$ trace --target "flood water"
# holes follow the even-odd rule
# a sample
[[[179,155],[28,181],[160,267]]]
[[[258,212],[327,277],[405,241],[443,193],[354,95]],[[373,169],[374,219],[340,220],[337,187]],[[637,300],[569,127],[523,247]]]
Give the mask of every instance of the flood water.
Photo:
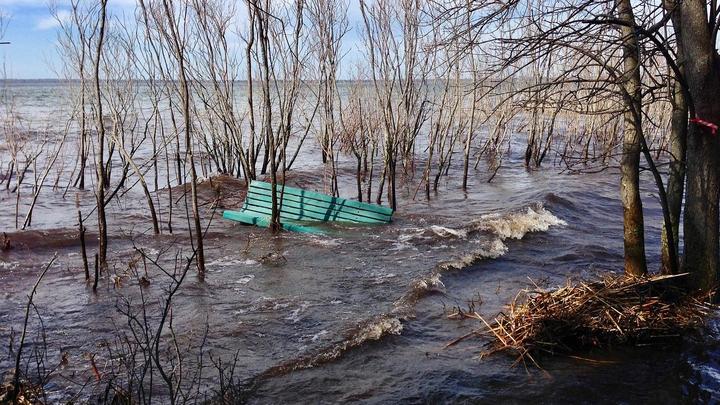
[[[712,321],[708,331],[662,347],[616,348],[568,357],[540,358],[543,370],[513,365],[515,359],[501,354],[479,359],[485,339],[478,336],[446,349],[445,344],[480,327],[477,321],[447,319],[453,308],[473,306],[484,317],[493,318],[522,289],[534,285],[549,286],[622,269],[622,211],[618,198],[618,174],[613,168],[596,174],[570,175],[553,166],[531,171],[524,169],[520,153],[511,153],[491,183],[484,165],[472,174],[467,192],[460,190],[460,155],[429,201],[417,189],[418,177],[400,182],[399,208],[388,226],[326,225],[328,236],[282,233],[278,235],[222,219],[221,210],[241,207],[244,182],[223,177],[202,184],[201,195],[206,202],[219,197],[219,206],[203,205],[207,275],[201,281],[191,269],[172,303],[173,329],[190,365],[199,353],[228,360],[237,355],[236,382],[250,403],[401,402],[561,403],[606,402],[641,403],[714,402],[720,400],[720,325]],[[136,309],[144,296],[148,307],[158,309],[170,280],[150,259],[171,273],[178,253],[180,265],[191,250],[183,225],[185,208],[179,188],[175,190],[175,232],[153,235],[142,193],[136,188],[109,205],[110,269],[101,279],[96,293],[84,280],[78,235],[77,209],[87,216],[89,252],[93,254],[93,193],[62,186],[42,190],[29,230],[15,231],[15,192],[0,190],[0,232],[7,232],[12,248],[0,254],[0,374],[13,367],[7,344],[21,327],[27,295],[43,267],[57,254],[56,260],[38,288],[35,303],[45,331],[50,368],[66,353],[68,362],[57,370],[46,387],[53,401],[67,401],[83,390],[81,398],[92,401],[99,388],[92,387],[91,355],[101,374],[118,362],[110,350],[127,324],[126,302]],[[321,166],[312,163],[318,152],[310,147],[290,177],[287,184],[323,192],[325,187]],[[657,267],[660,213],[650,180],[646,178],[645,203],[649,262]],[[354,198],[354,180],[351,161],[340,175],[341,197]],[[30,350],[38,346],[39,321],[33,316]],[[40,103],[38,116],[58,113],[49,105]],[[153,194],[158,201],[167,201],[167,188]],[[212,372],[207,372],[208,389],[214,389]],[[20,211],[26,210],[30,199],[24,195]],[[161,220],[169,214],[161,203]],[[36,93],[48,85],[34,84]]]

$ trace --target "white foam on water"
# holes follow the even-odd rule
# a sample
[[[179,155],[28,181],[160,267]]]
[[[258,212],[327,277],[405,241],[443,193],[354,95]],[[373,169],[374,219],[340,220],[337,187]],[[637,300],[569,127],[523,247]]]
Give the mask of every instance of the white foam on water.
[[[329,334],[329,332],[328,331],[323,329],[324,330],[322,330],[315,334],[309,339],[314,342],[315,342],[321,338]]]
[[[488,242],[483,242],[481,247],[471,252],[451,260],[445,261],[438,264],[437,268],[442,271],[453,270],[460,270],[470,266],[484,259],[495,259],[504,255],[508,250],[508,248],[499,237]]]
[[[387,335],[399,335],[403,329],[402,323],[399,318],[382,315],[359,325],[347,338],[318,352],[313,355],[292,360],[283,364],[270,368],[263,373],[263,376],[272,376],[283,375],[297,370],[310,368],[335,360],[352,348],[359,346],[368,341],[373,341],[378,340]],[[318,339],[325,335],[321,332],[316,335]]]
[[[393,279],[397,277],[397,274],[393,273],[377,273],[375,272],[372,274],[373,278],[373,284],[377,284],[376,285],[385,283],[389,280]]]
[[[491,238],[474,240],[480,247],[453,260],[439,263],[431,273],[424,277],[414,280],[409,287],[409,291],[396,301],[393,311],[389,314],[383,314],[358,325],[358,328],[343,340],[309,357],[297,359],[270,369],[264,375],[277,375],[289,373],[295,370],[313,367],[336,359],[348,350],[369,341],[378,340],[388,335],[399,335],[403,329],[403,321],[413,316],[415,303],[429,292],[435,291],[444,292],[445,286],[441,279],[443,270],[459,270],[469,266],[483,259],[492,259],[500,257],[507,253],[508,248],[503,241],[507,239],[520,239],[530,232],[546,231],[553,226],[564,226],[566,222],[556,217],[539,204],[519,212],[508,214],[489,214],[471,222],[469,226],[460,230],[436,225],[425,229],[413,228],[403,229],[397,240],[388,242],[394,243],[390,250],[418,249],[411,242],[432,239],[428,234],[443,238],[456,238],[467,239],[472,232],[488,231],[492,234]],[[303,310],[302,306],[292,312],[288,318],[296,322]],[[324,330],[313,336],[312,340],[326,335]],[[332,301],[333,305],[341,301]]]
[[[418,248],[414,245],[408,241],[402,240],[398,240],[393,243],[393,244],[394,245],[387,250],[394,251],[398,251],[411,250],[418,251]]]
[[[157,249],[150,247],[143,247],[142,250],[147,256],[158,256],[160,253],[161,252]]]
[[[302,313],[309,307],[309,303],[305,301],[301,302],[299,307],[291,311],[288,317],[284,318],[294,324],[298,322],[302,319]]]
[[[236,283],[244,285],[247,284],[255,278],[255,276],[251,274],[247,274],[249,275],[245,275],[241,276],[237,281],[236,279]]]
[[[312,239],[312,240],[314,244],[324,247],[337,247],[341,245],[342,241],[338,239],[328,238],[322,238],[316,237]]]
[[[500,257],[504,255],[508,252],[508,247],[501,239],[495,239],[475,251],[476,255],[482,258],[487,258],[494,259]]]
[[[491,214],[483,215],[479,220],[473,221],[472,226],[479,230],[489,230],[503,240],[506,239],[520,239],[530,232],[542,232],[546,231],[553,226],[567,226],[566,222],[558,218],[546,209],[540,204],[533,207],[528,207],[522,212],[502,215],[500,214]]]
[[[433,273],[427,277],[413,281],[411,288],[416,291],[445,291],[445,286],[441,279],[441,275],[437,273]]]
[[[454,229],[437,225],[431,225],[429,229],[437,235],[444,238],[453,237],[464,239],[467,238],[467,230],[459,229]]]
[[[246,266],[251,266],[259,264],[259,262],[255,260],[251,259],[245,259],[233,258],[229,256],[224,256],[214,260],[206,264],[207,267],[224,267],[245,265]]]
[[[356,346],[366,341],[373,340],[378,340],[387,334],[398,335],[402,332],[403,326],[400,320],[396,318],[382,317],[374,322],[366,323],[350,341],[350,347]]]

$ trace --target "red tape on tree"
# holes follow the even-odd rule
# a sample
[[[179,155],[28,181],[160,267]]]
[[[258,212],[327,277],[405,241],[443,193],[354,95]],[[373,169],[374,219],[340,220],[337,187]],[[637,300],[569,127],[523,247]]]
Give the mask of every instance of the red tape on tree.
[[[705,127],[710,130],[710,131],[712,135],[716,135],[718,130],[718,125],[714,124],[714,123],[697,118],[693,118],[688,121],[692,123]]]

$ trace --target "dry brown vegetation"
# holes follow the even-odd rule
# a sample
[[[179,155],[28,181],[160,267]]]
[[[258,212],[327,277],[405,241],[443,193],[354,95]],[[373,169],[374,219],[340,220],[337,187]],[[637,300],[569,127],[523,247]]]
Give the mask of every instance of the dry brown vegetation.
[[[479,320],[484,327],[452,342],[448,346],[472,336],[482,335],[491,337],[482,355],[504,352],[518,355],[517,363],[530,362],[539,367],[539,363],[535,357],[539,354],[565,354],[596,347],[605,348],[619,344],[644,344],[667,343],[667,339],[676,338],[703,325],[705,320],[717,310],[716,306],[709,303],[713,293],[690,295],[680,285],[687,274],[636,278],[607,275],[597,281],[570,283],[555,289],[542,289],[538,287],[520,292],[505,312],[488,321],[474,310],[467,312],[458,309],[449,316],[454,319],[470,318]]]

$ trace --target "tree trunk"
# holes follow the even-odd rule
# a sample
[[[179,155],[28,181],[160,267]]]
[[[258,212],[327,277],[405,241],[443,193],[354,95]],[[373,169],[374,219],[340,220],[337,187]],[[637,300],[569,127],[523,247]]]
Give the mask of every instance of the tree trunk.
[[[252,51],[255,35],[254,30],[255,18],[255,12],[250,2],[248,2],[248,15],[249,21],[248,23],[249,31],[246,48],[246,56],[247,84],[248,88],[247,93],[247,99],[249,123],[250,133],[249,138],[249,143],[247,151],[249,172],[246,173],[249,187],[250,180],[256,180],[256,172],[257,154],[255,150],[255,139],[256,135],[254,109],[253,96]]]
[[[716,286],[719,260],[719,240],[718,205],[720,178],[718,163],[719,144],[717,135],[712,135],[710,130],[699,124],[694,124],[687,141],[687,185],[684,227],[685,271],[692,272],[692,287],[706,291]],[[708,25],[707,5],[705,1],[695,0],[685,0],[679,4],[683,50],[685,54],[685,77],[691,99],[689,104],[693,107],[695,117],[716,124],[720,121],[720,69],[717,64],[712,25]]]
[[[671,156],[669,169],[670,171],[667,184],[667,192],[668,208],[670,212],[671,222],[675,252],[679,252],[679,224],[682,207],[685,180],[686,148],[688,129],[688,110],[684,92],[680,84],[676,82],[673,96],[670,141],[669,147]],[[662,232],[662,242],[661,272],[669,275],[673,266],[671,262],[667,234]],[[682,55],[680,47],[677,54]]]
[[[97,145],[96,168],[96,177],[97,183],[95,192],[97,209],[98,223],[98,260],[100,269],[106,268],[107,264],[107,227],[105,207],[106,172],[103,158],[104,154],[105,138],[105,128],[103,118],[102,97],[100,87],[100,79],[99,74],[101,56],[105,33],[106,15],[107,0],[101,1],[100,18],[100,24],[99,33],[94,64],[94,79],[96,102],[96,122],[98,134]]]
[[[264,124],[263,128],[266,138],[266,158],[263,164],[263,175],[265,172],[265,168],[268,162],[270,163],[271,177],[271,216],[269,229],[273,234],[281,230],[280,219],[280,204],[277,197],[277,177],[276,148],[275,137],[272,128],[270,81],[271,79],[270,57],[269,28],[269,18],[266,16],[269,11],[269,2],[266,0],[263,4],[263,6],[259,6],[256,1],[254,6],[255,8],[256,20],[258,24],[258,31],[261,50],[261,67],[263,83],[263,98],[265,111]]]
[[[176,25],[175,15],[171,5],[167,1],[163,1],[164,10],[167,18],[170,31],[169,37],[178,65],[179,94],[181,99],[184,129],[184,137],[186,160],[190,170],[191,199],[193,219],[193,227],[195,232],[196,252],[196,260],[198,275],[201,279],[205,277],[205,265],[203,239],[203,234],[199,211],[197,187],[197,175],[195,164],[192,137],[192,120],[190,102],[190,95],[189,82],[187,77],[187,73],[185,48],[186,44],[181,39],[179,31]],[[190,232],[192,238],[192,229]]]
[[[637,37],[633,28],[635,22],[630,0],[618,0],[619,19],[627,23],[620,28],[622,38],[624,70],[623,81],[621,85],[625,87],[625,98],[623,153],[621,163],[621,197],[623,208],[624,230],[624,261],[626,274],[634,276],[641,276],[647,273],[644,239],[644,224],[642,204],[639,189],[639,164],[641,147],[640,143],[641,131],[640,115],[632,111],[641,112],[641,82],[639,66],[639,57]]]

